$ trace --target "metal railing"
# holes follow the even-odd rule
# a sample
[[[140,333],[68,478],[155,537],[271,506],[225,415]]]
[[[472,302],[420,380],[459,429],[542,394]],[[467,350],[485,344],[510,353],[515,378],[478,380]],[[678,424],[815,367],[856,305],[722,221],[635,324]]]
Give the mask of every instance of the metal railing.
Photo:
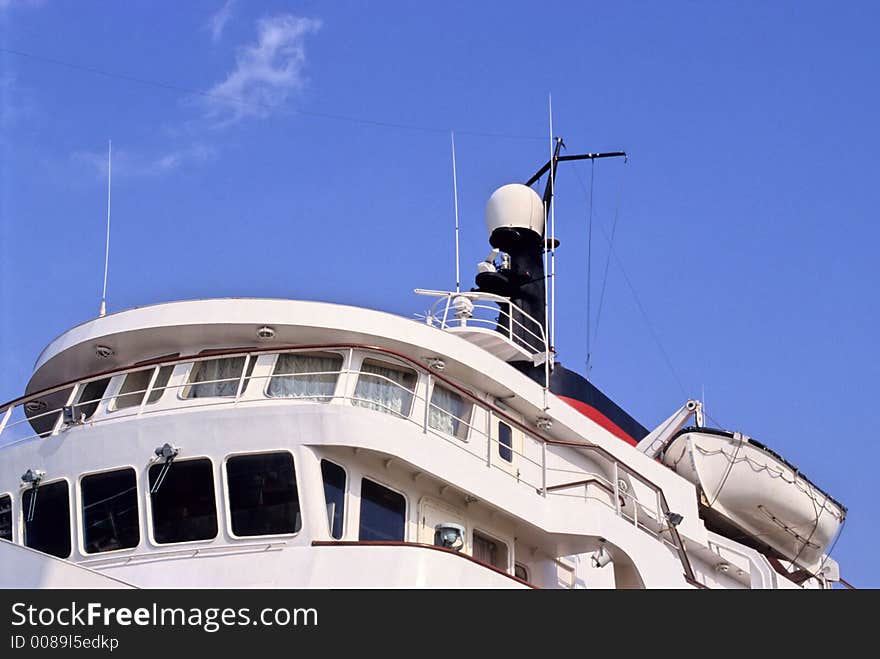
[[[542,323],[511,302],[509,298],[489,293],[475,292],[451,292],[416,289],[418,295],[437,297],[426,313],[425,322],[429,325],[447,329],[474,327],[496,331],[510,342],[533,356],[544,353],[546,359],[551,350]]]
[[[432,371],[407,356],[385,348],[350,344],[324,344],[259,350],[218,352],[208,355],[176,357],[100,373],[30,394],[0,406],[0,452],[26,442],[43,440],[84,424],[95,425],[157,413],[207,407],[257,406],[269,403],[349,404],[373,409],[419,427],[423,434],[434,435],[534,491],[539,496],[575,497],[600,503],[641,530],[677,551],[688,580],[697,585],[682,542],[673,522],[662,489],[597,445],[553,439],[521,422],[446,377]],[[275,357],[281,354],[311,353],[331,350],[344,355],[342,369],[296,373],[274,373]],[[333,393],[281,396],[268,394],[270,381],[335,377]],[[379,358],[390,367],[417,372],[421,377],[411,389],[386,376],[353,368],[354,353]],[[548,465],[548,446],[566,446],[598,456],[597,464],[611,473],[610,478],[587,467]],[[244,357],[240,372],[232,377],[192,382],[193,365],[203,361]],[[146,388],[122,392],[123,381],[111,382],[100,399],[77,400],[88,383],[138,373],[152,368]],[[466,401],[460,416],[433,402],[435,385],[449,389]],[[382,383],[392,395],[382,399],[357,394],[357,380],[363,376]],[[235,383],[235,394],[205,398],[189,396],[195,385],[203,386]],[[502,443],[496,430],[498,420],[518,430],[521,442]],[[64,404],[51,410],[36,410],[38,400],[63,394]],[[155,387],[160,368],[172,366],[176,367],[167,384]],[[23,434],[21,429],[37,420],[48,420],[43,429]],[[141,396],[139,404],[115,408],[115,401]],[[651,502],[642,501],[629,483],[637,483],[642,492],[650,492]],[[388,404],[396,394],[398,401],[408,397],[408,406]],[[445,432],[443,420],[453,420],[454,433]],[[79,411],[88,406],[96,407],[84,420]],[[259,369],[249,367],[252,361],[264,357]],[[186,372],[178,373],[180,365],[188,365]],[[177,397],[169,397],[168,391],[179,391]]]

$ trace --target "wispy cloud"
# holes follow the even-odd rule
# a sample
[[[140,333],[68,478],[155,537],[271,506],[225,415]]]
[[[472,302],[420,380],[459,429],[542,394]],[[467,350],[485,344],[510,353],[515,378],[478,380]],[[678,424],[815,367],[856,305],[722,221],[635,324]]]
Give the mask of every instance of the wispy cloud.
[[[13,9],[20,8],[36,7],[44,4],[45,0],[0,0],[0,12]]]
[[[216,158],[218,150],[208,145],[197,144],[178,149],[149,155],[124,149],[113,149],[112,168],[113,177],[132,178],[160,176],[171,173],[185,165],[205,163]],[[75,164],[86,166],[99,176],[107,177],[107,151],[81,151],[73,154],[72,159]]]
[[[208,116],[224,125],[236,122],[247,117],[265,117],[282,108],[293,92],[300,90],[305,82],[304,70],[306,62],[305,37],[321,29],[320,20],[287,15],[259,19],[257,23],[257,43],[240,48],[236,57],[236,66],[225,79],[208,90]]]
[[[235,4],[238,0],[226,0],[222,7],[210,17],[206,25],[211,34],[212,41],[216,43],[221,39],[227,23],[232,17]]]

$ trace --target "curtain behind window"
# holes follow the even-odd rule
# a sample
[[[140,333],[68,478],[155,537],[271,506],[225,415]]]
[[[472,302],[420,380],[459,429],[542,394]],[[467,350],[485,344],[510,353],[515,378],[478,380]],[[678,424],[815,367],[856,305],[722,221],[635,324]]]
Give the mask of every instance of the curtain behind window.
[[[475,533],[473,536],[473,557],[478,560],[491,565],[496,565],[498,550],[496,543],[484,537],[480,536]]]
[[[410,412],[416,379],[415,373],[395,368],[383,363],[370,360],[365,360],[362,365],[355,390],[353,405],[402,416],[408,416]]]
[[[431,406],[429,412],[429,427],[438,431],[464,439],[467,435],[472,405],[465,401],[460,395],[438,385],[434,385],[431,397]]]
[[[222,358],[198,362],[194,365],[190,380],[191,386],[186,396],[188,398],[219,397],[232,397],[236,395],[245,360],[244,356],[231,358]],[[252,369],[255,359],[251,359],[250,368]]]
[[[295,354],[282,354],[278,356],[268,390],[268,395],[273,397],[302,398],[326,402],[330,401],[334,393],[339,371],[341,370],[343,359],[341,355]]]

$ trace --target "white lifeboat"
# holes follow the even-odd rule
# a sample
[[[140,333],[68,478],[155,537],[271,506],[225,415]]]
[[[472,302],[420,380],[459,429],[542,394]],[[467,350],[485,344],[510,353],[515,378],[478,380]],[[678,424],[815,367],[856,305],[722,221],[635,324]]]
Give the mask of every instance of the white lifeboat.
[[[704,428],[686,428],[678,433],[667,445],[662,458],[664,463],[699,488],[702,506],[707,523],[726,535],[735,534],[738,540],[776,554],[809,571],[818,571],[829,546],[836,536],[846,517],[846,508],[816,486],[782,457],[744,434]]]

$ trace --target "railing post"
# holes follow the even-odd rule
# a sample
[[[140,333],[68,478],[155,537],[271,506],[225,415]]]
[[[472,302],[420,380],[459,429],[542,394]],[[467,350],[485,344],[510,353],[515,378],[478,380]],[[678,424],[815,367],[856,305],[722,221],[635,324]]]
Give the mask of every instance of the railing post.
[[[547,471],[546,442],[541,439],[542,445],[542,496],[547,497]]]
[[[613,486],[615,510],[617,515],[621,515],[620,497],[619,486],[619,466],[616,460],[613,463]]]
[[[246,354],[245,358],[235,397],[235,402],[239,401],[241,395],[251,356],[250,354]]]
[[[2,419],[0,419],[0,437],[2,437],[2,434],[6,426],[14,408],[15,407],[10,405],[4,413]]]
[[[429,371],[426,375],[426,381],[424,403],[424,407],[425,409],[424,414],[423,433],[427,434],[429,425],[430,402],[432,379],[431,374]]]
[[[486,436],[487,446],[486,463],[487,467],[491,467],[492,463],[492,440],[491,436],[492,432],[492,416],[491,411],[487,408],[483,408],[486,415],[486,421],[485,426],[486,430],[485,434]]]
[[[156,366],[154,369],[145,391],[138,413],[138,417],[142,415],[153,388],[158,377],[158,373],[162,366]]]

